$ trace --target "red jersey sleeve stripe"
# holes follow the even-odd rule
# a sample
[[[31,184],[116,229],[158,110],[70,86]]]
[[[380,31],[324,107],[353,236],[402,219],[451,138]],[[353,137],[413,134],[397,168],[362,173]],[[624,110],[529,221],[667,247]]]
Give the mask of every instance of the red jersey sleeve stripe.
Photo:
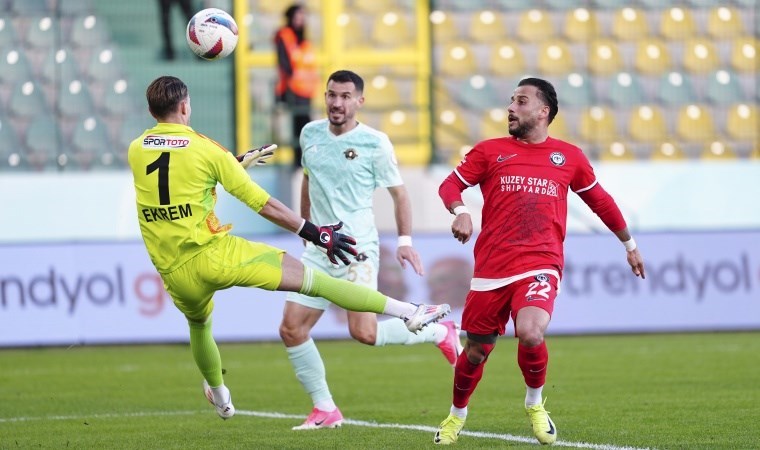
[[[595,180],[592,184],[584,188],[574,191],[577,194],[579,194],[587,191],[591,189],[598,184],[598,180]]]
[[[474,185],[470,183],[466,180],[463,177],[458,171],[457,169],[454,169],[454,172],[460,180],[463,183],[467,186],[469,187],[473,187]]]

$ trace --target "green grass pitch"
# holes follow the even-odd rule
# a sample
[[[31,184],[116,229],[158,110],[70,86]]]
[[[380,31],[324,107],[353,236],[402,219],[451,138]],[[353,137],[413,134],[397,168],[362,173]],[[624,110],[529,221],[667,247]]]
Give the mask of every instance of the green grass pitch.
[[[85,347],[0,350],[0,449],[33,448],[78,449],[196,449],[259,448],[296,449],[407,449],[432,448],[433,430],[447,414],[451,399],[452,371],[433,345],[375,348],[347,341],[319,341],[333,395],[348,422],[337,430],[291,431],[311,409],[311,403],[295,378],[281,343],[220,344],[227,379],[238,414],[229,421],[221,421],[201,393],[201,380],[187,345]],[[661,334],[650,335],[549,337],[550,362],[545,396],[559,433],[557,447],[608,450],[648,448],[669,449],[760,449],[760,332]],[[464,449],[507,448],[536,448],[522,406],[525,390],[516,362],[514,338],[500,339],[470,405],[470,414],[457,446]]]

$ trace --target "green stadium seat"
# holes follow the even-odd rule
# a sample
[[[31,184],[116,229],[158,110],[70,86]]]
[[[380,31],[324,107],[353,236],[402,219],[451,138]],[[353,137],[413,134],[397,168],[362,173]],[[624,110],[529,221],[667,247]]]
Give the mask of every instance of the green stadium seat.
[[[645,8],[653,10],[661,10],[669,8],[676,5],[681,0],[638,0]]]
[[[20,142],[14,125],[10,119],[0,112],[0,170],[11,170],[21,168],[22,163]]]
[[[486,77],[482,75],[474,75],[469,78],[461,80],[456,84],[455,92],[455,96],[459,104],[468,109],[479,111],[485,108],[489,108],[504,104],[507,100],[499,96],[491,81]]]
[[[4,17],[0,17],[0,49],[13,48],[18,41],[18,36],[12,20],[8,19]]]
[[[737,76],[730,71],[721,69],[711,74],[708,78],[707,83],[706,94],[707,100],[716,105],[725,105],[739,102],[744,98]]]
[[[7,83],[11,83],[31,79],[32,75],[32,71],[24,50],[20,47],[3,50],[0,54],[0,81]]]
[[[110,82],[122,78],[124,72],[120,53],[116,47],[112,46],[96,48],[91,54],[86,66],[85,71],[88,78],[94,81],[101,82]]]
[[[93,15],[83,15],[75,18],[73,24],[69,41],[74,48],[89,48],[102,46],[110,43],[110,33],[104,18]]]
[[[10,12],[18,16],[27,16],[53,12],[48,5],[47,0],[10,0]]]
[[[562,78],[558,84],[557,90],[559,103],[563,109],[565,106],[573,107],[584,107],[594,103],[594,97],[592,84],[588,76],[584,74],[573,72]]]
[[[54,48],[49,50],[48,54],[43,61],[40,74],[40,78],[43,83],[49,84],[59,82],[66,82],[79,78],[79,70],[71,52],[65,49],[56,49]]]
[[[47,50],[61,45],[62,40],[60,22],[61,21],[52,16],[38,16],[30,19],[25,37],[25,43],[32,48]]]
[[[491,5],[492,3],[495,9],[501,11],[522,11],[531,8],[536,3],[532,0],[491,0]]]
[[[583,0],[545,0],[547,7],[554,10],[569,10],[584,7],[586,2]]]
[[[114,143],[115,153],[120,164],[123,166],[128,166],[127,155],[127,151],[131,142],[143,133],[147,129],[152,128],[156,123],[154,119],[148,115],[147,111],[128,115],[125,117],[119,126],[116,141]]]
[[[49,110],[42,92],[41,86],[33,81],[27,80],[28,81],[18,82],[11,93],[8,109],[13,116],[29,119]]]
[[[696,9],[702,9],[714,7],[726,3],[724,0],[689,0],[689,4]]]
[[[674,71],[662,75],[659,82],[656,95],[658,100],[664,105],[682,105],[694,101],[697,97],[690,76],[684,73]]]
[[[136,102],[137,95],[133,90],[129,88],[129,84],[125,79],[115,80],[112,84],[107,85],[103,95],[102,110],[105,115],[109,117],[121,117],[129,114],[135,111],[137,107]]]
[[[57,3],[57,13],[64,17],[79,16],[91,14],[94,12],[94,0],[59,0]]]
[[[51,114],[41,114],[31,121],[26,131],[26,140],[25,138],[26,151],[24,157],[27,165],[30,169],[38,171],[57,170],[58,166],[57,158],[59,154],[59,150],[62,146],[62,136],[57,123]]]
[[[608,99],[613,106],[626,108],[647,102],[646,96],[641,84],[638,74],[634,72],[619,72],[611,77],[609,87],[607,90]]]
[[[110,151],[111,146],[109,140],[106,126],[102,120],[93,116],[81,117],[74,130],[71,141],[73,153],[78,160],[80,166],[85,167],[89,167],[100,154]]]
[[[91,115],[93,112],[93,102],[89,91],[86,85],[80,80],[75,79],[68,82],[64,81],[57,85],[57,112],[63,117],[75,117]]]
[[[617,10],[622,8],[630,4],[630,0],[593,0],[593,5],[601,9],[606,10]]]

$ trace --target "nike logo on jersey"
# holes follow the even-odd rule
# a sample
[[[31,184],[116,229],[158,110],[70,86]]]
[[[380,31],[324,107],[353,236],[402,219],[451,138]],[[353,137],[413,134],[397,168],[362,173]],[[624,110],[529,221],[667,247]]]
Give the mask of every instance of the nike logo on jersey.
[[[504,155],[499,155],[496,160],[497,163],[501,163],[518,155],[514,154],[511,154],[513,155],[502,156]]]

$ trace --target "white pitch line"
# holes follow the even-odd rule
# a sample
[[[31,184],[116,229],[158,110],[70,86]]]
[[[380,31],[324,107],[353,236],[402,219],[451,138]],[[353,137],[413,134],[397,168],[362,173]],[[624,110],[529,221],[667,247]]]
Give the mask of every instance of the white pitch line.
[[[7,423],[50,420],[78,420],[98,418],[113,418],[136,417],[163,416],[192,415],[206,413],[206,410],[192,411],[142,412],[116,414],[112,413],[85,415],[64,415],[37,417],[0,418],[0,423]],[[402,429],[435,433],[438,428],[429,426],[373,422],[350,419],[344,419],[344,424],[363,427],[376,428]],[[652,450],[647,448],[578,442],[573,442],[558,440],[552,445],[556,446],[589,449],[596,450]],[[531,444],[536,442],[534,438],[513,435],[463,430],[460,435],[465,436]],[[307,416],[272,412],[237,410],[236,415],[281,419],[303,419]]]

